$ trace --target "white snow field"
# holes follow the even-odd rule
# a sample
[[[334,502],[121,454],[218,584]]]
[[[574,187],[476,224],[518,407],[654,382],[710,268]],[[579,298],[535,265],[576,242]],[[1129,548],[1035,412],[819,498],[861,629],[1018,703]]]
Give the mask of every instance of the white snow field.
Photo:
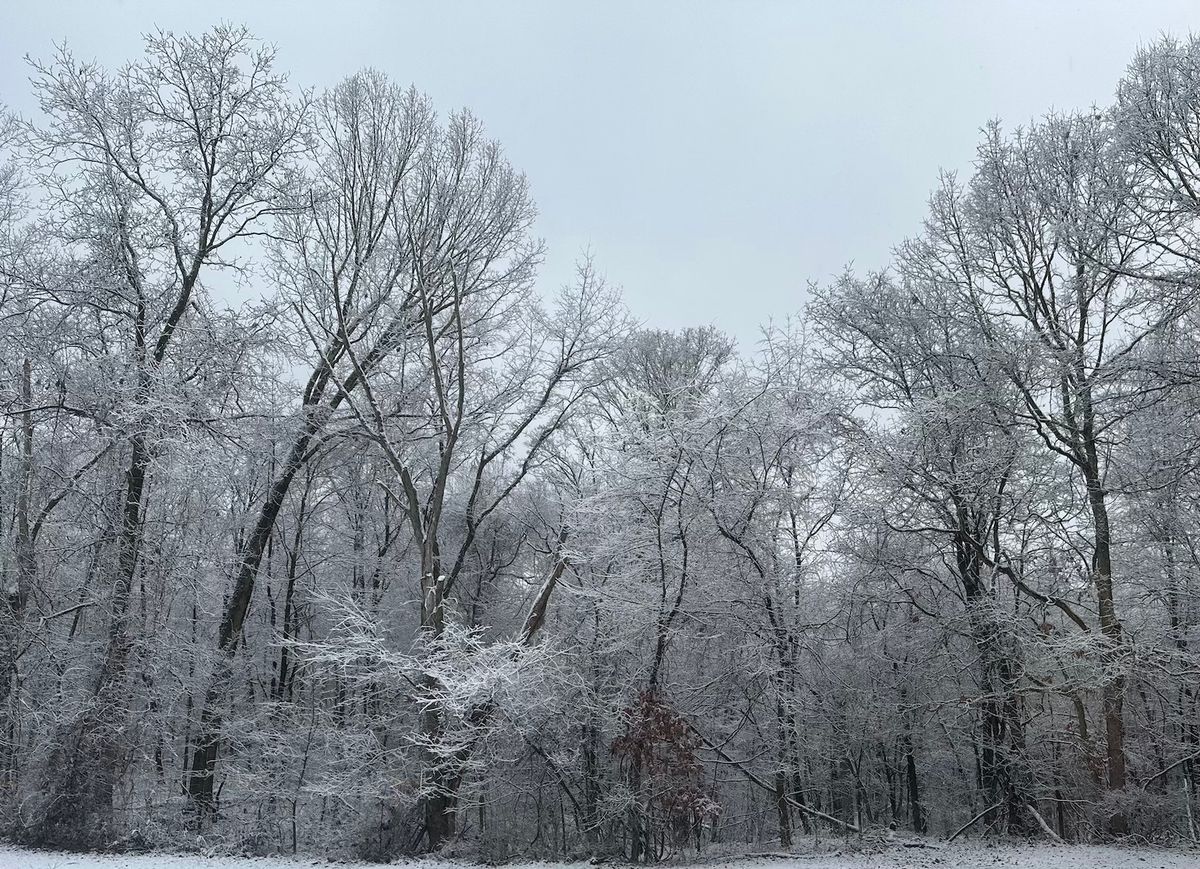
[[[1200,869],[1200,851],[1077,845],[994,846],[967,843],[943,847],[909,848],[899,846],[869,853],[836,853],[788,856],[780,855],[703,860],[690,864],[667,863],[663,866],[689,865],[698,869],[965,869],[1009,867],[1020,869]],[[131,855],[85,854],[27,850],[0,845],[0,869],[306,869],[311,866],[344,869],[367,869],[381,864],[330,861],[308,858],[276,857],[211,857],[159,853]],[[399,861],[392,865],[417,869],[470,869],[474,864],[431,859]],[[511,865],[511,869],[591,869],[589,864],[524,863]],[[624,864],[613,862],[614,869]]]

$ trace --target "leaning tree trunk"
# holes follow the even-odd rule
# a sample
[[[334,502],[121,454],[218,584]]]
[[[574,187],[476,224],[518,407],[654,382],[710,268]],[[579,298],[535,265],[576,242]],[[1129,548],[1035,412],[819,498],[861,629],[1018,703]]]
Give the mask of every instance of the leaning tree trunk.
[[[195,745],[192,751],[186,790],[198,827],[202,828],[215,814],[215,775],[219,756],[223,706],[228,695],[234,657],[249,608],[262,559],[287,495],[296,475],[308,461],[313,444],[323,430],[326,423],[358,385],[362,376],[386,357],[389,343],[384,339],[368,353],[361,366],[339,383],[334,376],[333,367],[344,354],[348,341],[344,336],[335,339],[322,355],[322,362],[311,374],[304,391],[302,405],[303,421],[282,467],[270,484],[250,535],[237,552],[237,571],[232,592],[225,605],[218,636],[216,662],[202,706]],[[331,382],[338,386],[332,397],[322,403]],[[398,317],[384,332],[391,334],[403,320]]]
[[[216,664],[202,705],[195,746],[192,752],[187,788],[187,793],[200,828],[209,821],[216,810],[214,780],[219,751],[224,702],[229,690],[233,662],[261,562],[276,521],[293,479],[304,463],[309,444],[317,427],[310,417],[302,433],[295,441],[279,474],[271,483],[252,532],[243,545],[238,560],[238,571],[233,590],[225,608],[218,635]]]

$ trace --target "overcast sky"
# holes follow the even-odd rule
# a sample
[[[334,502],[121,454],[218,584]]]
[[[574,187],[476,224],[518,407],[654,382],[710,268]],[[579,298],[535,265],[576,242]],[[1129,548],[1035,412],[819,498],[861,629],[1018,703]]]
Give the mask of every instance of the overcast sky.
[[[885,264],[891,246],[917,229],[939,167],[968,171],[981,125],[994,116],[1013,126],[1054,110],[1106,103],[1135,48],[1165,32],[1185,35],[1200,23],[1200,5],[1194,2],[869,2],[858,0],[816,3],[334,2],[330,0],[169,2],[6,0],[0,6],[0,100],[27,114],[33,110],[23,55],[46,56],[63,40],[80,56],[115,65],[138,54],[141,33],[151,28],[199,31],[219,21],[241,23],[279,47],[279,62],[297,84],[321,88],[366,65],[429,93],[440,111],[470,107],[530,179],[540,212],[538,231],[549,247],[543,278],[548,288],[568,280],[574,259],[588,246],[611,281],[622,286],[633,313],[649,325],[667,327],[714,323],[751,346],[761,323],[801,309],[808,280],[825,281],[851,263],[864,269]]]

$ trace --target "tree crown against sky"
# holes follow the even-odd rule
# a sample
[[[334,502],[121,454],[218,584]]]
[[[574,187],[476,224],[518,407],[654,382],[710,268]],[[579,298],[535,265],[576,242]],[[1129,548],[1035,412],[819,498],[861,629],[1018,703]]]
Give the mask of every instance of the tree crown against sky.
[[[852,4],[596,4],[580,11],[537,0],[493,8],[454,4],[425,7],[350,0],[334,16],[317,0],[252,4],[218,0],[199,8],[132,0],[102,9],[52,1],[0,11],[0,100],[28,115],[36,112],[24,56],[47,57],[63,41],[82,58],[115,68],[136,54],[146,31],[200,32],[216,21],[241,22],[280,51],[280,65],[297,85],[323,90],[364,65],[426,90],[443,112],[469,106],[530,178],[539,211],[534,234],[550,241],[544,272],[549,286],[570,282],[578,252],[590,247],[621,284],[634,317],[657,329],[716,324],[751,351],[767,318],[796,309],[809,279],[829,282],[850,262],[866,270],[885,266],[892,244],[913,231],[939,166],[969,172],[978,130],[994,116],[1016,125],[1055,111],[1106,105],[1129,57],[1164,32],[1184,35],[1195,27],[1194,10],[1185,0],[1141,2],[1135,17],[1120,2],[1097,0],[1088,16],[1069,5],[1008,0],[979,9],[939,2],[909,9],[884,2]]]

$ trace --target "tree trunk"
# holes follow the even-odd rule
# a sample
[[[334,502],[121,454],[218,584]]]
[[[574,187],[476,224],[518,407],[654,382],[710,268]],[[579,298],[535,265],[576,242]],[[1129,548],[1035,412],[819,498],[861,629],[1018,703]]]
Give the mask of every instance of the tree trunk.
[[[792,846],[792,836],[790,810],[788,800],[788,778],[786,772],[781,769],[776,771],[774,778],[775,800],[778,819],[778,829],[781,848],[788,851]]]
[[[906,781],[912,827],[915,833],[924,835],[927,831],[927,824],[921,800],[918,773],[910,733],[906,726],[902,739],[902,746],[904,750]]]
[[[112,585],[108,637],[102,664],[90,689],[83,714],[60,731],[49,770],[54,780],[47,789],[48,799],[41,819],[31,832],[33,840],[72,846],[101,844],[111,832],[113,792],[120,774],[121,742],[129,699],[126,671],[132,644],[128,622],[131,590],[137,567],[143,519],[142,508],[149,454],[143,435],[133,435],[122,506],[117,559]]]
[[[1035,827],[1026,807],[1035,801],[1027,766],[1023,704],[1018,689],[1023,673],[1020,660],[1006,641],[1004,628],[992,611],[993,602],[984,578],[985,554],[973,526],[981,526],[988,517],[971,516],[964,508],[959,508],[955,543],[957,572],[964,592],[973,642],[979,655],[983,696],[980,708],[980,744],[979,759],[981,785],[987,793],[988,804],[1000,804],[1003,808],[1003,831],[1022,836],[1033,834]]]
[[[311,446],[329,418],[356,388],[362,375],[386,356],[387,344],[383,341],[369,353],[359,369],[349,374],[325,404],[321,401],[334,377],[333,367],[345,352],[347,339],[338,337],[323,355],[321,364],[314,370],[305,387],[302,403],[303,421],[280,472],[271,482],[250,536],[241,546],[237,555],[238,571],[231,596],[225,606],[218,637],[217,661],[202,711],[188,780],[187,793],[199,826],[203,827],[215,811],[214,781],[219,754],[222,717],[220,706],[228,693],[227,677],[232,673],[232,661],[249,607],[262,558],[293,480],[308,459]]]
[[[1197,829],[1195,813],[1195,801],[1200,769],[1195,760],[1200,739],[1200,711],[1196,707],[1196,690],[1190,679],[1182,679],[1177,692],[1177,714],[1181,722],[1182,740],[1186,758],[1182,764],[1182,788],[1190,839],[1197,841]],[[1168,590],[1167,599],[1169,621],[1176,650],[1184,654],[1189,652],[1188,634],[1191,628],[1190,620],[1181,615],[1180,598],[1190,598],[1181,582],[1175,555],[1175,507],[1174,495],[1171,504],[1171,520],[1163,538],[1165,570]]]
[[[3,608],[0,612],[0,744],[4,748],[0,757],[0,796],[6,805],[9,798],[14,796],[17,754],[15,743],[15,720],[11,714],[10,701],[17,679],[17,653],[26,605],[36,578],[36,559],[30,519],[34,477],[33,451],[34,435],[32,412],[31,360],[27,358],[22,363],[19,398],[24,410],[20,415],[19,432],[20,461],[15,521],[16,527],[15,551],[16,569],[15,582],[4,589]]]
[[[320,426],[310,410],[280,472],[271,483],[250,537],[243,543],[238,559],[239,567],[233,590],[224,612],[218,636],[217,660],[201,712],[190,768],[187,791],[199,827],[203,827],[216,810],[214,784],[222,721],[221,708],[228,692],[233,660],[249,606],[261,561],[292,481],[305,462],[310,443]]]
[[[1087,489],[1094,527],[1093,579],[1096,593],[1100,626],[1106,645],[1104,660],[1106,666],[1118,667],[1123,644],[1121,624],[1116,615],[1113,591],[1110,530],[1106,499],[1095,458],[1095,446],[1089,441],[1088,450],[1091,467],[1086,474]],[[1107,788],[1109,792],[1122,791],[1126,785],[1126,757],[1124,745],[1124,730],[1123,709],[1125,678],[1119,672],[1105,680],[1102,693],[1106,740]],[[1108,831],[1113,835],[1128,834],[1128,821],[1124,813],[1118,809],[1108,819]]]

